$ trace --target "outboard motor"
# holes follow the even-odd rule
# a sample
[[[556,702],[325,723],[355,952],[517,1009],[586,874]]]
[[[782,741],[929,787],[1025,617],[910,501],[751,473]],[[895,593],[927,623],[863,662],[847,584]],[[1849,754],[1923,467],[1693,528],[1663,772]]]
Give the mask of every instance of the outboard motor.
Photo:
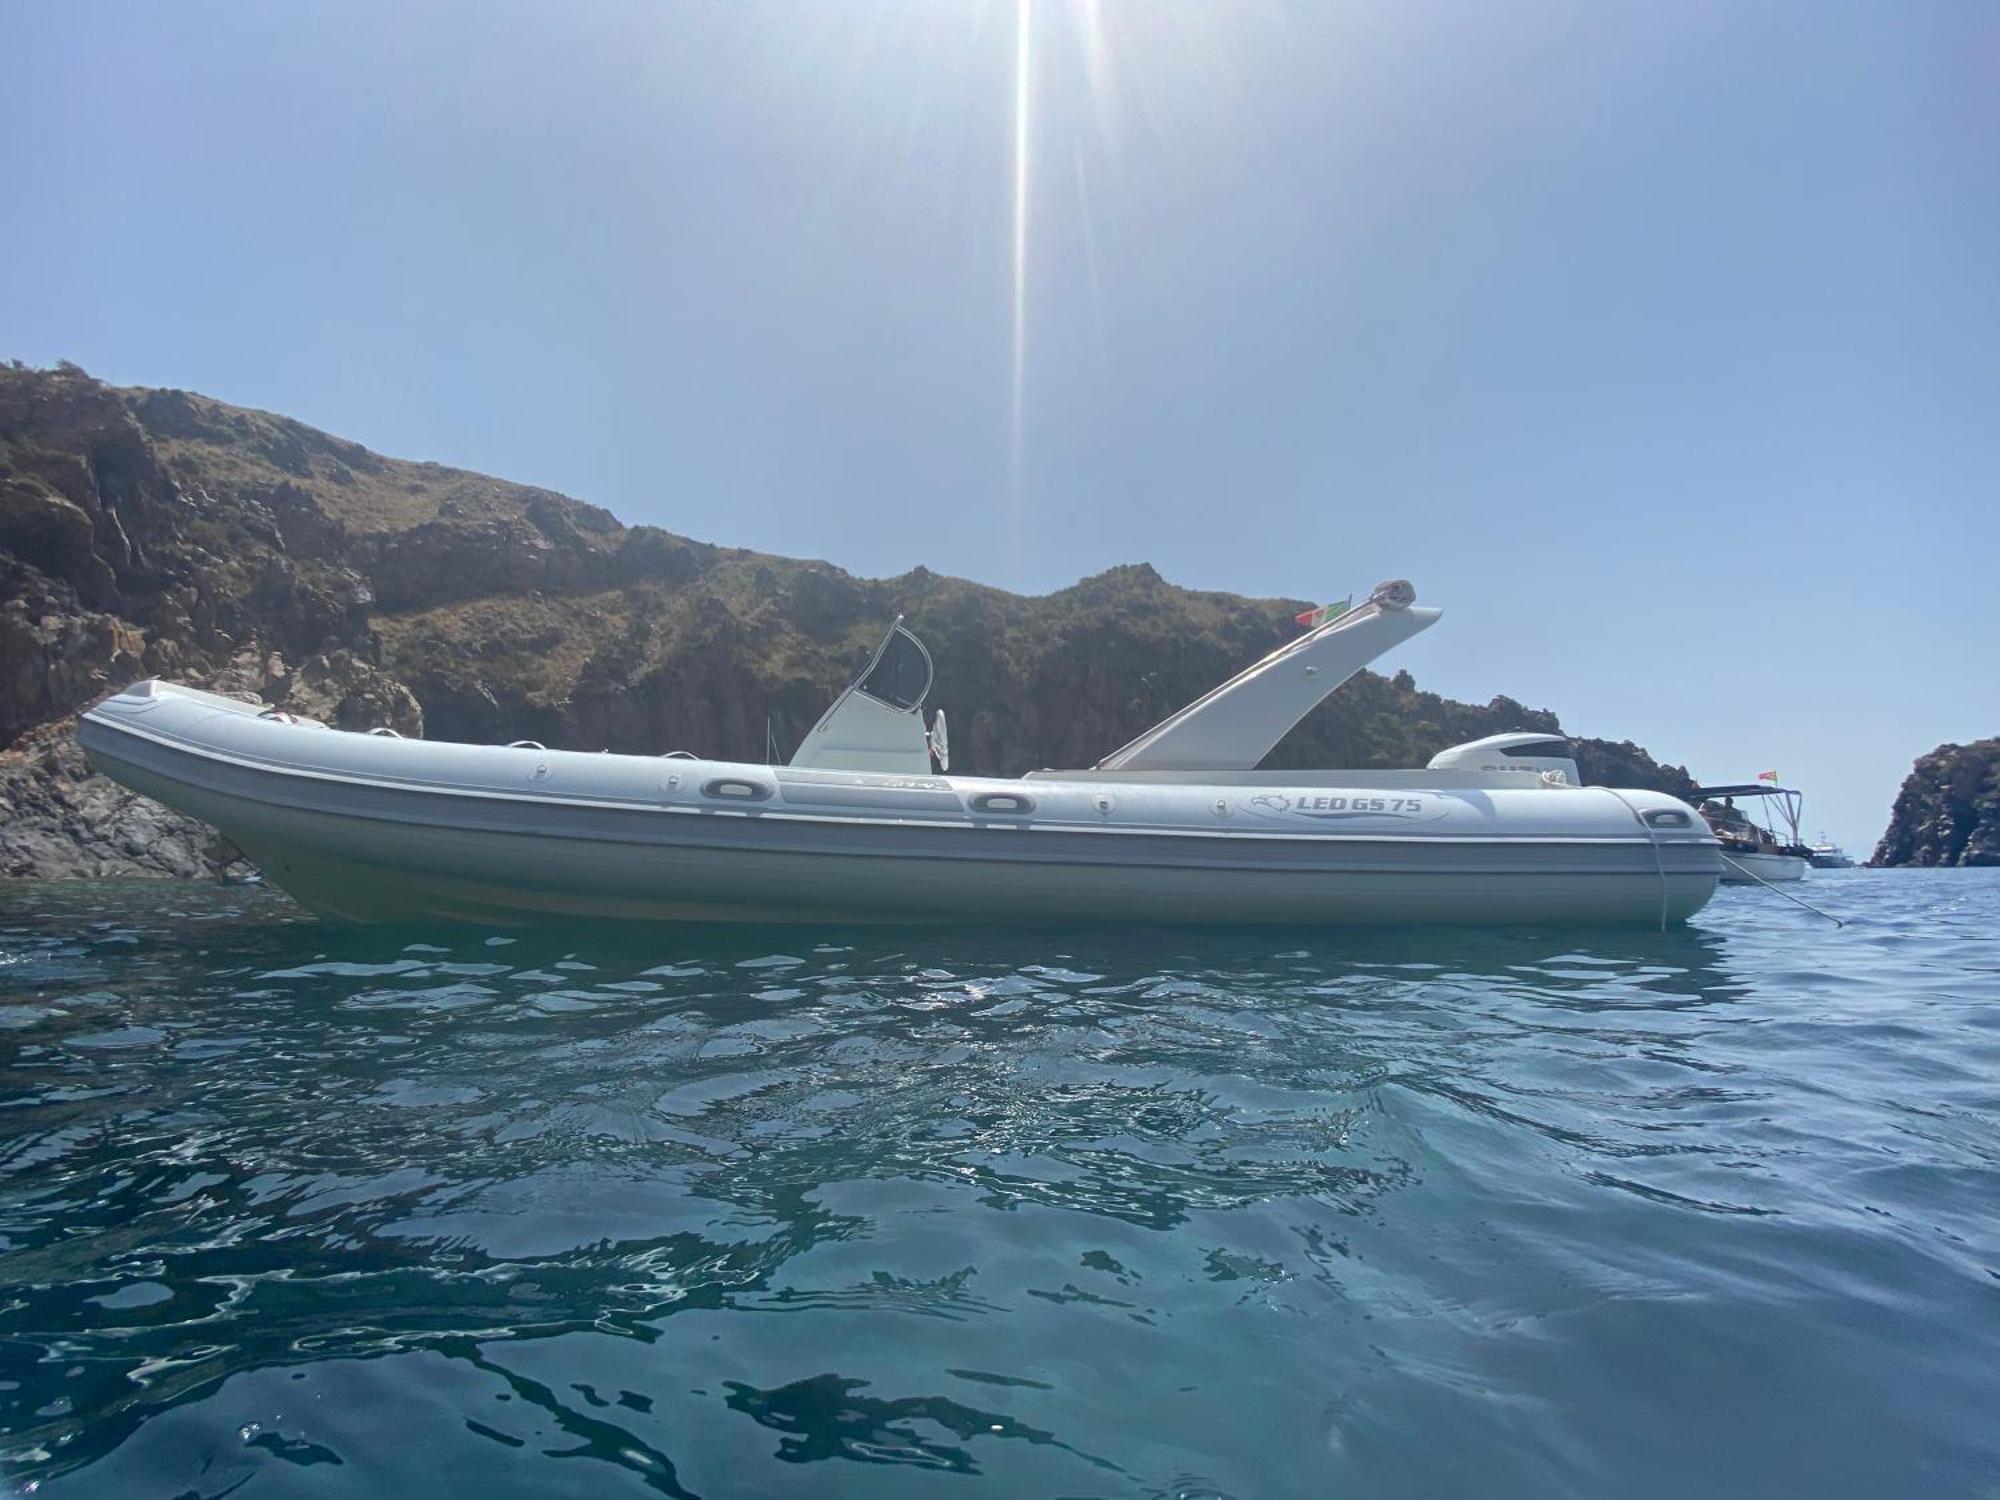
[[[1489,736],[1449,748],[1432,757],[1426,768],[1434,770],[1469,770],[1485,772],[1519,772],[1546,780],[1560,779],[1570,785],[1581,785],[1580,773],[1566,739],[1544,733],[1514,732]]]

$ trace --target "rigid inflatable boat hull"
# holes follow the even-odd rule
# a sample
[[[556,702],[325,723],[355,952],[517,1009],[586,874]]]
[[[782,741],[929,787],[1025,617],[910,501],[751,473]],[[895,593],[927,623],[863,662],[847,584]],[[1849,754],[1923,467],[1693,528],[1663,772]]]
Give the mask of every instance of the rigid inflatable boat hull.
[[[842,922],[1505,923],[1652,923],[1683,920],[1711,897],[1721,866],[1712,840],[1649,833],[1637,812],[1682,805],[1652,793],[1513,791],[1345,797],[1316,786],[1292,796],[1260,788],[1160,788],[787,772],[765,766],[392,741],[263,720],[235,705],[155,684],[145,699],[121,694],[87,715],[80,732],[92,763],[122,783],[211,825],[237,843],[266,876],[317,914],[354,921],[510,923],[583,917],[670,921]],[[1415,814],[1325,809],[1346,802],[1407,804]],[[725,784],[763,793],[738,806]],[[983,812],[1022,799],[1033,813]]]

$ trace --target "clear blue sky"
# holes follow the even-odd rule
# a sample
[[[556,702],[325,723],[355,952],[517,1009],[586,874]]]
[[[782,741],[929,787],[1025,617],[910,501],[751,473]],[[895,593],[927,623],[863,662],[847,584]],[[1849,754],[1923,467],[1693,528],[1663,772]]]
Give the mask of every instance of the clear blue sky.
[[[890,574],[916,564],[1039,592],[1128,560],[1192,586],[1329,599],[1404,574],[1449,617],[1397,660],[1440,691],[1554,707],[1575,731],[1631,737],[1715,780],[1774,768],[1809,791],[1808,823],[1869,844],[1912,757],[1941,741],[2000,733],[2000,3],[1232,4],[1058,0],[909,0],[905,3],[115,3],[0,0],[0,357],[76,360],[107,380],[186,387],[292,415],[381,449],[541,483],[687,534]]]

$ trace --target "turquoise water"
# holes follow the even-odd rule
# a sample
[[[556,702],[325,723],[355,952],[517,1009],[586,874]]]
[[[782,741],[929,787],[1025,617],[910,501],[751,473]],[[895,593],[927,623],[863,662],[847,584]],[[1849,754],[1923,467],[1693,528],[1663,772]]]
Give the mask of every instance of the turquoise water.
[[[1840,932],[1761,891],[1726,891],[1690,931],[1664,935],[584,931],[538,936],[332,931],[264,893],[165,886],[0,887],[0,1448],[8,1480],[48,1496],[1467,1496],[2000,1495],[2000,871],[1818,874],[1807,893],[1851,922]]]

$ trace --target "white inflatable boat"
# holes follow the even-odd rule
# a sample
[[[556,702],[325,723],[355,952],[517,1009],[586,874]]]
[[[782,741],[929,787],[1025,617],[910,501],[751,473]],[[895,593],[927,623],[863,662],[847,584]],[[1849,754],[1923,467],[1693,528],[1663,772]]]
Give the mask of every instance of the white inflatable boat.
[[[1582,787],[1565,743],[1540,734],[1502,735],[1452,748],[1412,771],[1256,771],[1255,766],[1303,715],[1362,666],[1438,618],[1399,583],[1265,658],[1087,770],[1040,771],[1015,781],[934,774],[949,763],[942,714],[925,723],[930,658],[900,623],[786,766],[411,740],[343,730],[174,684],[147,680],[101,702],[82,718],[80,740],[94,765],[123,784],[216,827],[277,884],[319,915],[356,921],[509,923],[567,917],[785,922],[1666,923],[1682,920],[1710,899],[1722,868],[1715,837],[1690,807],[1662,793]]]

